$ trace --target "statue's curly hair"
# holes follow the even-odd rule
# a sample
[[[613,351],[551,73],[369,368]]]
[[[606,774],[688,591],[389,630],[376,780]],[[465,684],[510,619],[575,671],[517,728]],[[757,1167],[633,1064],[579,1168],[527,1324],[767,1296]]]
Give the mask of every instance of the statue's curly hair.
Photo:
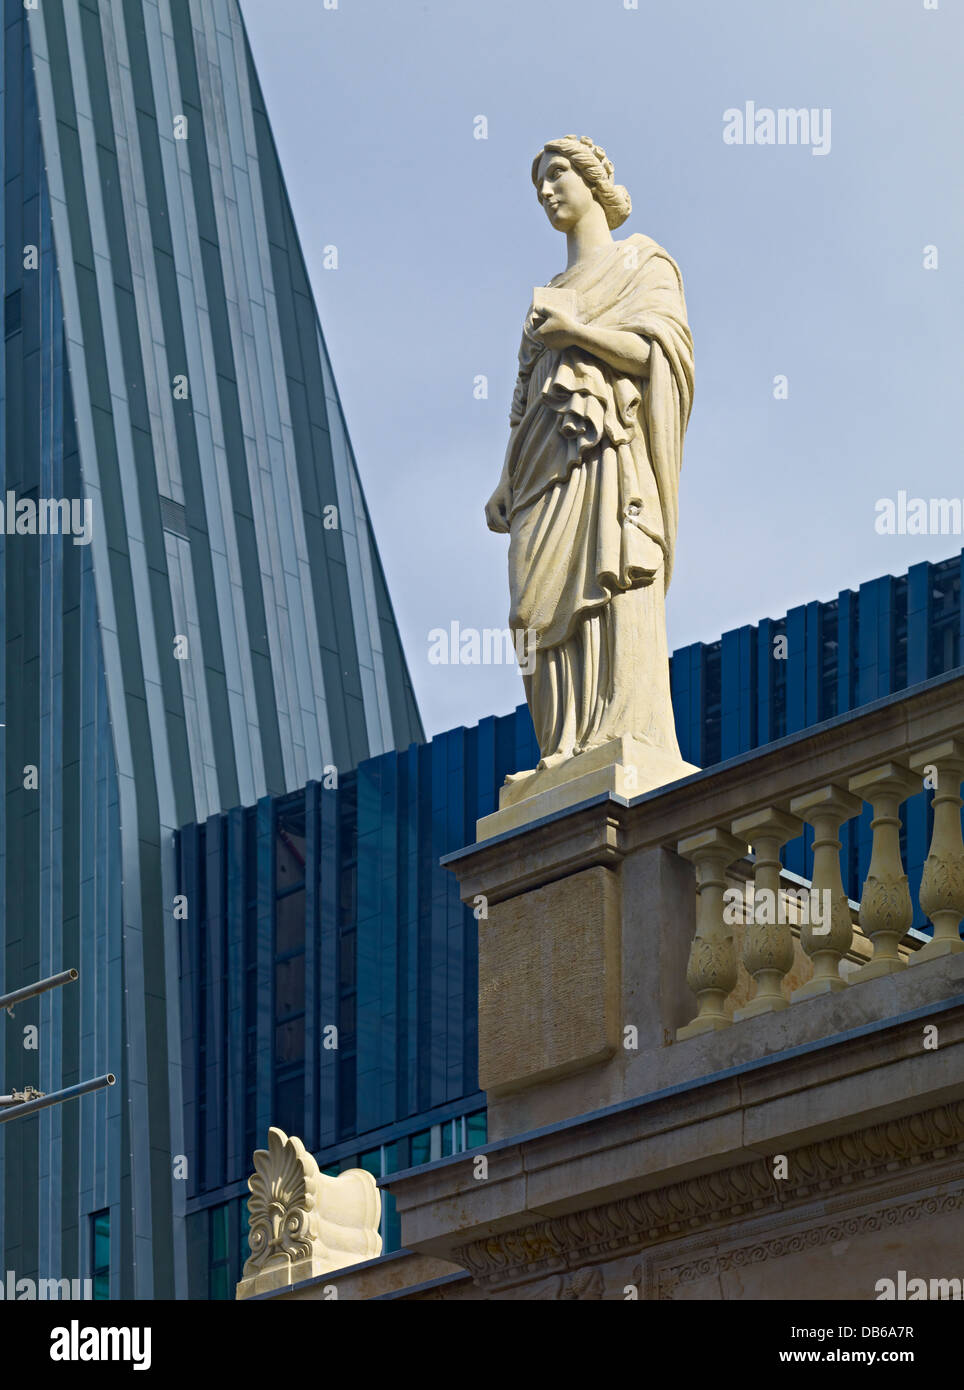
[[[544,154],[559,154],[565,157],[587,185],[596,201],[602,206],[610,230],[617,228],[629,217],[632,205],[628,189],[614,183],[614,167],[603,149],[587,136],[568,135],[546,143],[532,163],[532,180],[538,191],[538,168]]]

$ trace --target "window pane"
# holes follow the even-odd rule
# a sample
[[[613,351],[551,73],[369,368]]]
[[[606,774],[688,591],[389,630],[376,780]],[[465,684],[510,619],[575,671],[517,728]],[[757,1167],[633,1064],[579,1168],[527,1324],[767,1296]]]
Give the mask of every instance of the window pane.
[[[277,824],[276,847],[276,889],[281,890],[303,882],[305,877],[305,815],[303,806],[298,810],[287,811],[279,814]]]
[[[469,1150],[482,1145],[486,1142],[487,1134],[487,1113],[484,1109],[466,1117],[467,1143]]]
[[[390,1192],[382,1191],[383,1211],[383,1227],[384,1235],[382,1253],[386,1254],[401,1249],[401,1242],[400,1219],[397,1213],[395,1199]]]
[[[370,1173],[377,1179],[382,1176],[381,1165],[381,1153],[380,1149],[373,1149],[362,1154],[358,1166],[364,1169]]]
[[[211,1258],[213,1264],[227,1259],[228,1225],[228,1208],[226,1204],[212,1209],[210,1213],[211,1223]]]
[[[290,1135],[302,1137],[304,1133],[304,1079],[303,1070],[275,1085],[275,1114],[277,1118],[272,1118],[272,1123]]]
[[[290,1062],[303,1061],[305,1056],[305,1021],[303,1017],[278,1025],[275,1030],[275,1062],[279,1064]]]
[[[355,984],[355,950],[356,932],[345,932],[340,939],[340,984],[343,989],[352,989]]]
[[[276,905],[276,953],[281,954],[304,947],[306,899],[305,891],[302,889],[277,900]]]
[[[94,1269],[103,1269],[109,1266],[109,1212],[95,1214],[94,1221]]]
[[[411,1136],[411,1166],[415,1167],[430,1161],[431,1153],[431,1130],[426,1130]]]
[[[441,1127],[441,1153],[443,1157],[451,1155],[453,1151],[452,1121],[444,1121]]]
[[[91,1215],[91,1267],[93,1299],[108,1300],[110,1295],[110,1214],[108,1210]]]
[[[286,960],[275,962],[275,1019],[282,1019],[293,1014],[303,1013],[305,1006],[305,971],[304,954]]]
[[[355,1010],[356,998],[354,993],[341,998],[339,1002],[339,1042],[341,1046],[350,1045],[355,1033]]]

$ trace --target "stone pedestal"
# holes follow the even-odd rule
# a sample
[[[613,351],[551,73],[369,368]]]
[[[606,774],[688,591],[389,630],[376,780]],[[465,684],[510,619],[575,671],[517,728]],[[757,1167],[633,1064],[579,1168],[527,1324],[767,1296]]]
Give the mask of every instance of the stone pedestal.
[[[490,1096],[575,1072],[613,1057],[617,1049],[620,1014],[620,912],[618,876],[612,869],[596,866],[495,905],[479,929],[479,1084]]]
[[[558,813],[509,844],[481,842],[444,861],[458,874],[464,902],[486,902],[479,924],[479,1080],[489,1095],[489,1134],[505,1134],[561,1119],[584,1108],[586,1087],[600,1103],[621,1098],[635,1083],[626,1077],[641,1049],[660,1048],[693,1013],[693,998],[685,982],[687,957],[694,930],[696,894],[693,867],[661,845],[631,844],[626,835],[628,808],[608,800]],[[659,930],[659,922],[673,922],[673,931]]]
[[[479,820],[476,829],[477,840],[482,841],[610,792],[628,799],[681,780],[701,770],[677,756],[630,736],[623,736],[548,768],[521,773],[507,780],[500,792],[499,810]]]

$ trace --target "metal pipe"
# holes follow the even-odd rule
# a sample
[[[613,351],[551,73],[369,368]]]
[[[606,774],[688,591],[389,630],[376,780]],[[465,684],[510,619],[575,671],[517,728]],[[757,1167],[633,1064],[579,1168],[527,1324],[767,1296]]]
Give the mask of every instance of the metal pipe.
[[[0,1110],[0,1125],[16,1117],[24,1116],[60,1103],[107,1087],[116,1083],[114,1074],[109,1073],[98,1078],[77,1084],[57,1092]]]
[[[44,1094],[28,1084],[19,1092],[15,1090],[12,1095],[0,1095],[0,1106],[10,1106],[26,1102],[27,1100],[38,1098]]]
[[[5,1009],[49,990],[74,981],[78,979],[78,971],[72,968],[0,997],[0,1010]]]

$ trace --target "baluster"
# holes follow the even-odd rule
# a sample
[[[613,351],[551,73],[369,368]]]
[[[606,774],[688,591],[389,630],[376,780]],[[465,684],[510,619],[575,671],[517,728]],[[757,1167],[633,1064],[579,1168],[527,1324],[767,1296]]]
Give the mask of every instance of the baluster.
[[[697,925],[690,951],[686,977],[687,983],[698,999],[698,1014],[690,1023],[677,1030],[679,1040],[731,1025],[731,1019],[724,1007],[737,979],[737,965],[732,928],[723,920],[723,896],[726,885],[725,868],[746,854],[748,845],[716,827],[684,839],[677,845],[677,852],[695,864],[697,878]]]
[[[901,862],[899,805],[922,787],[920,779],[897,763],[889,762],[848,779],[849,789],[873,807],[871,859],[862,892],[859,919],[862,930],[873,941],[873,958],[851,976],[851,984],[899,972],[907,966],[899,955],[898,944],[914,920],[907,876]]]
[[[910,963],[914,965],[939,957],[964,951],[959,929],[964,912],[964,846],[962,842],[960,785],[964,777],[964,743],[954,738],[929,748],[911,761],[912,768],[922,774],[935,771],[933,803],[933,832],[921,882],[920,905],[934,925],[934,935],[931,941],[911,955]]]
[[[781,982],[793,964],[794,954],[792,930],[785,911],[780,907],[780,847],[802,833],[803,821],[773,808],[767,808],[736,819],[731,826],[734,837],[751,842],[755,855],[754,902],[752,918],[746,924],[743,949],[744,966],[755,982],[755,993],[745,1006],[734,1013],[734,1021],[788,1008],[788,1002],[782,991]],[[772,903],[771,922],[761,922],[758,901]]]
[[[814,827],[813,853],[814,863],[812,886],[820,906],[819,919],[801,923],[800,938],[803,949],[813,962],[814,974],[810,980],[793,992],[790,1002],[797,1002],[816,996],[845,989],[847,982],[839,975],[839,962],[850,948],[853,934],[849,903],[843,888],[839,855],[841,844],[837,834],[840,824],[860,813],[862,801],[838,786],[829,784],[791,800],[790,811]]]

